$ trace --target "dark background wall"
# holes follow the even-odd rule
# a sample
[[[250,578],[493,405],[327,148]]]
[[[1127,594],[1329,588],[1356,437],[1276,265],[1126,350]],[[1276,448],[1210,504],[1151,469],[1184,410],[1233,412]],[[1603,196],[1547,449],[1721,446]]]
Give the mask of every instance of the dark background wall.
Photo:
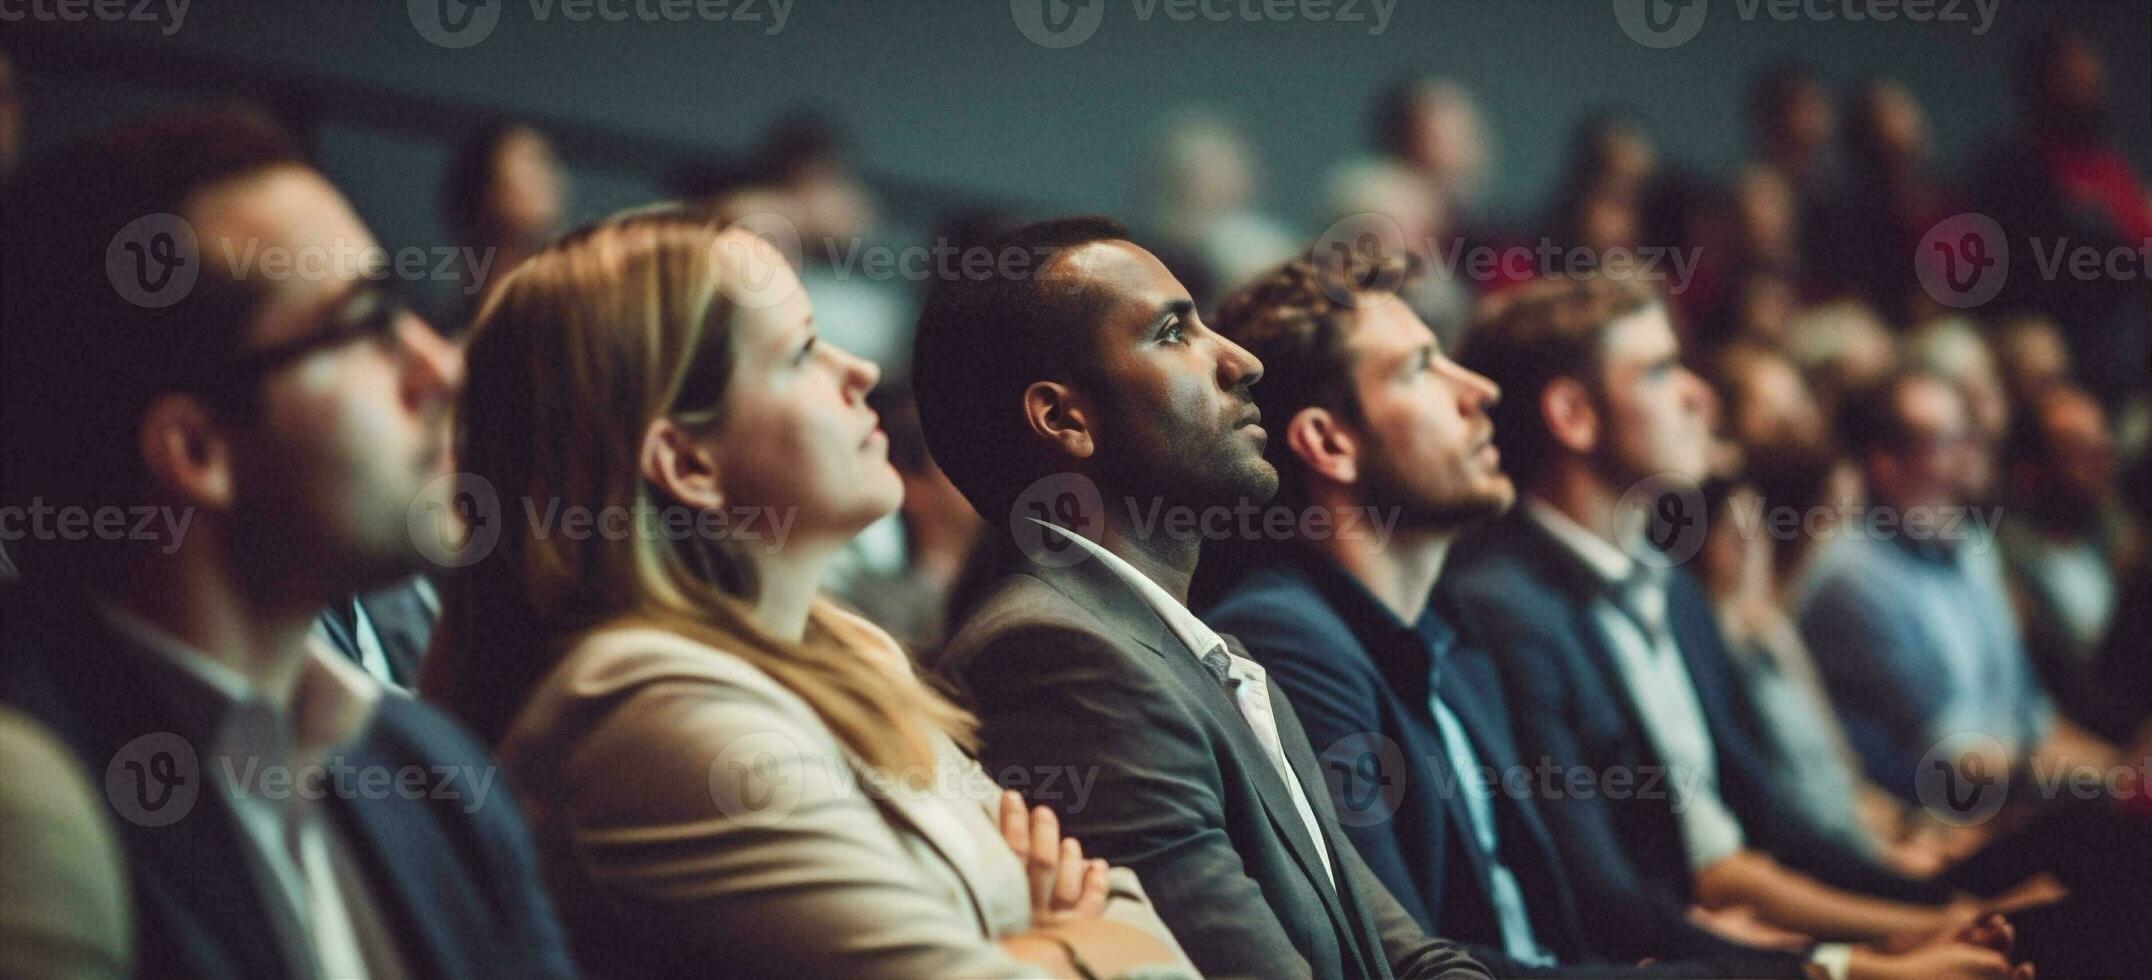
[[[1787,0],[1711,0],[1701,32],[1673,49],[1647,48],[1621,29],[1613,0],[1397,0],[1379,34],[1372,0],[1349,0],[1366,19],[1358,23],[1174,20],[1148,0],[1087,0],[1104,10],[1094,34],[1078,46],[1052,50],[1026,38],[1007,0],[796,0],[776,33],[772,0],[750,0],[760,22],[574,22],[560,0],[488,0],[495,23],[478,43],[454,49],[432,43],[419,27],[440,0],[193,0],[177,32],[162,23],[62,28],[9,24],[0,40],[23,67],[33,148],[87,123],[192,96],[200,86],[188,68],[150,68],[123,79],[82,52],[102,45],[279,72],[278,78],[359,83],[353,91],[399,93],[451,104],[572,121],[724,153],[744,150],[767,122],[791,107],[815,107],[843,126],[903,225],[973,195],[1046,209],[1131,211],[1136,167],[1160,120],[1181,107],[1217,109],[1246,128],[1266,174],[1265,204],[1283,219],[1311,226],[1325,173],[1363,150],[1369,100],[1392,80],[1430,72],[1459,79],[1478,95],[1499,149],[1489,204],[1497,216],[1529,217],[1554,182],[1569,127],[1596,107],[1624,106],[1643,118],[1673,162],[1723,172],[1745,156],[1744,90],[1761,67],[1790,58],[1811,62],[1836,86],[1876,73],[1900,77],[1927,105],[1940,161],[1960,161],[2011,120],[2008,61],[2022,35],[2058,16],[2087,27],[2106,47],[2116,131],[2141,172],[2152,155],[2152,5],[2139,0],[1981,0],[1937,0],[1958,22],[1848,21],[1848,0],[1801,0],[1792,22],[1771,16]],[[439,132],[332,114],[320,131],[322,157],[387,242],[438,241],[433,192],[451,142]],[[625,144],[619,153],[571,154],[578,218],[653,196],[659,165]],[[76,50],[65,63],[37,54],[50,37],[65,37]],[[1206,0],[1212,11],[1260,10],[1276,0]]]

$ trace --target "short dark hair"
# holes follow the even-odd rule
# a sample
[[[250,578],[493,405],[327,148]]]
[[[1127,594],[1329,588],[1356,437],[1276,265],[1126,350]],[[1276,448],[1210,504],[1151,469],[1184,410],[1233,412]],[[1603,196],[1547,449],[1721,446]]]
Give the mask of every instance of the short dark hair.
[[[140,218],[182,214],[195,196],[213,186],[282,165],[305,165],[299,146],[264,116],[235,108],[150,116],[89,135],[35,161],[20,174],[4,205],[9,244],[0,265],[0,304],[6,326],[5,356],[0,358],[0,391],[6,423],[0,438],[0,501],[21,506],[41,497],[52,505],[123,506],[139,496],[145,475],[135,439],[141,413],[159,393],[215,383],[217,372],[242,346],[260,299],[259,288],[229,281],[203,241],[192,258],[198,278],[179,300],[162,306],[142,305],[123,295],[107,264],[121,233]],[[26,570],[39,559],[25,554]]]
[[[491,194],[499,179],[498,155],[513,137],[530,128],[518,123],[499,120],[487,124],[460,144],[444,175],[439,198],[440,215],[447,230],[460,243],[471,243],[490,237],[496,230],[489,227]]]
[[[1848,394],[1839,406],[1835,419],[1835,426],[1842,450],[1858,465],[1865,466],[1871,451],[1899,452],[1908,447],[1912,437],[1900,407],[1903,391],[1914,384],[1929,383],[1941,386],[1963,403],[1965,393],[1952,379],[1927,369],[1908,368],[1897,370],[1881,380]]]
[[[1380,300],[1398,301],[1397,288],[1419,268],[1412,253],[1383,254],[1380,249],[1316,250],[1269,270],[1224,300],[1212,328],[1250,352],[1266,366],[1262,383],[1249,389],[1259,408],[1281,435],[1268,441],[1265,454],[1281,475],[1280,503],[1294,502],[1304,493],[1304,466],[1281,434],[1291,418],[1309,406],[1330,409],[1355,425],[1362,421],[1362,408],[1351,380],[1351,358],[1347,350],[1351,313]]]
[[[1489,411],[1504,467],[1521,486],[1531,486],[1558,455],[1540,408],[1541,396],[1550,383],[1563,376],[1580,380],[1596,393],[1601,390],[1605,333],[1611,324],[1658,302],[1652,292],[1634,283],[1600,277],[1546,280],[1519,287],[1512,296],[1504,296],[1483,310],[1463,337],[1456,358],[1461,365],[1491,379],[1505,394]]]
[[[1766,129],[1806,90],[1821,90],[1823,84],[1812,66],[1799,62],[1783,62],[1768,67],[1757,79],[1750,89],[1748,110],[1752,124],[1760,130]]]
[[[1048,283],[1041,274],[1068,252],[1094,242],[1131,240],[1125,227],[1105,217],[1073,217],[1026,225],[999,237],[989,248],[996,262],[986,275],[943,275],[932,285],[918,322],[913,351],[913,385],[928,449],[951,481],[988,522],[1002,521],[1026,485],[1050,471],[1053,461],[1044,455],[1021,416],[1023,392],[1038,380],[1076,381],[1097,358],[1094,340],[1106,299],[1080,284]]]

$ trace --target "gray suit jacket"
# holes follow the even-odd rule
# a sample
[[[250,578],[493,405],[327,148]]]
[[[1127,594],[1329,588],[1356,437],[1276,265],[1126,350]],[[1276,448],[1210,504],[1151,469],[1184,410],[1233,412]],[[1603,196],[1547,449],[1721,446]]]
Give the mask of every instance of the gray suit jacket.
[[[1164,920],[1199,969],[1213,977],[1484,977],[1484,971],[1455,945],[1426,936],[1377,879],[1343,835],[1309,743],[1282,691],[1272,684],[1271,696],[1286,757],[1314,808],[1325,840],[1311,840],[1276,769],[1224,689],[1140,597],[1097,560],[1055,569],[1011,556],[1008,575],[992,588],[947,646],[942,664],[979,712],[988,771],[1060,813],[1064,828],[1092,854],[1136,869]],[[1336,871],[1334,888],[1315,848],[1327,847]]]

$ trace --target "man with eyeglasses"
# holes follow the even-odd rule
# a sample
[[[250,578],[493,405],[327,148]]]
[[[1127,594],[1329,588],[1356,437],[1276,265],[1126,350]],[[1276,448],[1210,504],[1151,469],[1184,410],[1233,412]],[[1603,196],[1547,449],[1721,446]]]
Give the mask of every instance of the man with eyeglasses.
[[[87,527],[12,542],[26,578],[0,593],[0,748],[8,778],[0,783],[0,975],[264,977],[567,976],[574,971],[536,875],[526,832],[486,753],[435,711],[398,695],[312,637],[323,605],[412,575],[426,521],[448,520],[448,412],[460,378],[459,354],[398,303],[379,269],[334,264],[254,262],[259,255],[379,254],[353,210],[275,129],[249,115],[219,112],[160,117],[105,132],[63,149],[23,174],[9,202],[4,266],[0,506],[80,508]],[[143,533],[101,516],[145,509],[185,515],[176,534]]]
[[[2102,769],[2116,761],[2114,749],[2056,713],[2022,645],[1993,540],[1969,501],[1973,475],[1991,466],[1988,446],[1974,435],[1965,396],[1946,378],[1910,371],[1851,398],[1841,414],[1842,438],[1862,471],[1869,500],[1866,512],[1852,519],[1819,554],[1798,601],[1798,622],[1854,749],[1875,781],[1921,802],[1976,813],[1982,799],[2003,797],[2007,770],[2022,778],[2027,760],[2040,764],[2034,771],[2059,772],[2074,762]],[[1945,761],[1959,771],[1920,770]]]

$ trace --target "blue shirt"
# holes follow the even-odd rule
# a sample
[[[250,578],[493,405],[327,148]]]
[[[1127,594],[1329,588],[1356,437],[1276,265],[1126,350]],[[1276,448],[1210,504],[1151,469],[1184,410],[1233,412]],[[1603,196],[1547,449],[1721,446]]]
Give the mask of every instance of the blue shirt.
[[[1952,547],[1908,539],[1901,533],[1885,539],[1870,525],[1850,525],[1820,553],[1798,600],[1798,622],[1824,683],[1871,780],[1910,797],[1919,760],[1944,739],[1967,732],[1993,737],[2014,758],[2021,758],[2045,736],[2053,717],[2050,702],[2037,680],[2018,634],[1992,539],[1977,532]]]
[[[1580,950],[1571,902],[1549,839],[1528,798],[1511,797],[1492,777],[1519,766],[1499,702],[1451,705],[1442,690],[1488,690],[1495,682],[1482,654],[1459,646],[1454,633],[1432,610],[1409,627],[1341,569],[1320,554],[1304,553],[1296,561],[1250,572],[1205,616],[1215,628],[1237,636],[1286,692],[1316,749],[1346,832],[1369,865],[1423,926],[1441,935],[1499,950],[1518,965],[1554,965],[1562,948]],[[1505,741],[1491,753],[1475,742],[1475,736],[1495,732]],[[1486,675],[1470,682],[1449,675],[1461,668]]]

